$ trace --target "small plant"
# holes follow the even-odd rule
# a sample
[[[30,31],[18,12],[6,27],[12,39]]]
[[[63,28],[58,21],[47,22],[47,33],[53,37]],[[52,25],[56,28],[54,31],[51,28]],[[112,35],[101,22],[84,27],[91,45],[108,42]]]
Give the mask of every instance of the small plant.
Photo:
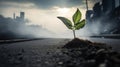
[[[79,9],[77,9],[77,10],[72,17],[73,21],[73,23],[68,19],[64,17],[56,17],[58,18],[65,24],[67,28],[73,31],[74,38],[76,38],[75,30],[78,30],[84,27],[85,25],[85,19],[81,20],[81,17],[82,15]]]

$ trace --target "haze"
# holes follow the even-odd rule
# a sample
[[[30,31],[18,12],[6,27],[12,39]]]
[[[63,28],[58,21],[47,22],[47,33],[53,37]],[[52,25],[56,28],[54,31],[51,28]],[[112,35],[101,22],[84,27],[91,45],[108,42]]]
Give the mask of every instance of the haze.
[[[82,14],[82,19],[85,18],[86,7],[85,0],[0,0],[0,14],[6,17],[10,17],[13,18],[13,13],[15,13],[17,17],[21,11],[25,12],[25,18],[29,20],[29,23],[28,24],[40,25],[44,28],[45,28],[54,33],[57,35],[61,35],[65,34],[69,36],[73,36],[72,35],[71,31],[67,29],[63,23],[58,19],[57,20],[57,16],[62,16],[66,17],[70,19],[72,19],[72,16],[78,7],[81,10]],[[89,9],[91,9],[94,3],[100,0],[90,0],[89,3]],[[78,35],[82,35],[85,34],[85,30],[83,30],[79,32]]]

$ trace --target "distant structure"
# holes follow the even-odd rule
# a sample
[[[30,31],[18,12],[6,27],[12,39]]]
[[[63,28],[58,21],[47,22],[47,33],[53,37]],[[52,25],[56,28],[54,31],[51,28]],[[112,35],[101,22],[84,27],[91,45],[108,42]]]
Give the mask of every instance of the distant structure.
[[[20,12],[20,16],[16,16],[14,12],[13,17],[13,19],[20,22],[22,21],[22,23],[25,19],[25,12]]]
[[[105,13],[114,9],[115,9],[115,0],[102,0],[102,5],[101,5],[103,10],[101,10]]]
[[[25,13],[24,12],[20,12],[20,17],[23,21],[24,19]]]
[[[88,11],[88,0],[86,0],[86,8]]]
[[[95,19],[99,18],[100,17],[102,12],[102,8],[100,2],[99,2],[95,4],[93,8],[94,15],[93,15]]]
[[[86,18],[88,22],[92,22],[91,21],[93,14],[93,10],[87,10],[86,13]]]
[[[115,4],[116,2],[115,7],[118,7],[120,4],[120,0],[115,0]]]
[[[120,0],[100,0],[102,1],[98,2],[94,5],[92,10],[88,10],[88,9],[87,7],[86,15],[87,23],[89,24],[96,23],[96,21],[99,21],[99,24],[104,25],[109,25],[104,27],[107,27],[111,24],[112,25],[114,25],[114,26],[113,28],[112,26],[113,30],[111,30],[113,34],[114,32],[112,31],[114,31],[118,32],[118,30],[120,34],[120,27],[119,29],[120,23]],[[87,4],[87,0],[86,0],[86,4]],[[115,26],[115,23],[116,24],[116,28]],[[104,30],[105,28],[102,29]]]
[[[88,0],[86,0],[86,20],[87,18],[86,22],[90,22],[91,20],[91,18],[93,14],[93,10],[89,10],[88,4]],[[89,25],[89,23],[85,24],[88,25]]]
[[[14,21],[16,19],[15,14],[14,12],[13,17]]]
[[[86,13],[86,19],[89,20],[91,18],[97,19],[98,18],[103,17],[101,16],[106,15],[113,11],[114,9],[120,6],[120,0],[103,0],[97,3],[93,6],[93,10],[87,10]],[[87,7],[87,9],[88,9],[88,8]],[[91,15],[92,15],[92,16],[91,17]]]

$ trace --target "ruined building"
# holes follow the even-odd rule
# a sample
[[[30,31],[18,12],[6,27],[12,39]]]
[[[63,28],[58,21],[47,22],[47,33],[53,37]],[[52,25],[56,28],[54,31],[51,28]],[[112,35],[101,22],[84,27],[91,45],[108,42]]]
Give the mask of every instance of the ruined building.
[[[105,26],[103,28],[102,26],[103,32],[101,33],[106,33],[107,31],[107,34],[120,34],[120,27],[119,29],[120,23],[120,0],[101,0],[101,1],[97,3],[94,5],[92,10],[87,10],[86,15],[86,17],[88,24],[97,23],[98,20],[100,24]]]

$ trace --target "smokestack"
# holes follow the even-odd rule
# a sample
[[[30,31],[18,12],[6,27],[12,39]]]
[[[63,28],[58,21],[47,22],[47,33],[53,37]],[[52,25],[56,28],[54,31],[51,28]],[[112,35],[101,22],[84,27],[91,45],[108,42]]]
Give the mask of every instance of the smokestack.
[[[102,0],[103,12],[105,13],[109,11],[113,11],[111,10],[115,9],[115,0]],[[117,0],[117,1],[118,1],[119,0]]]
[[[13,15],[13,19],[15,20],[16,19],[15,12]]]
[[[24,12],[20,12],[20,18],[24,20],[25,14]]]

